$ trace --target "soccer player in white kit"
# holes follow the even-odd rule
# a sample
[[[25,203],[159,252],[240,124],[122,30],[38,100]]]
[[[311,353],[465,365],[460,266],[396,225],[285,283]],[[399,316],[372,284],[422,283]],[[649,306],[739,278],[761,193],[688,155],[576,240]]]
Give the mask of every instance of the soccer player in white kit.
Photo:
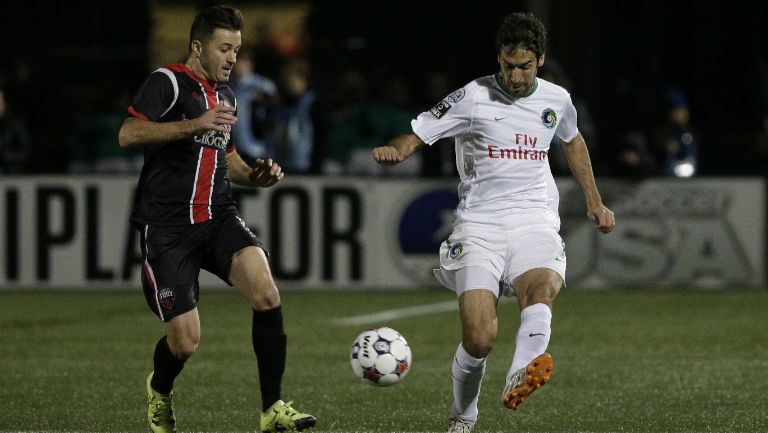
[[[549,379],[553,366],[552,357],[545,352],[550,339],[553,301],[565,280],[566,259],[563,242],[559,235],[558,192],[548,164],[548,151],[554,134],[561,139],[570,169],[585,197],[588,216],[604,234],[615,227],[614,213],[603,204],[596,186],[587,147],[577,128],[577,114],[568,91],[535,76],[545,60],[546,29],[533,14],[514,13],[507,16],[498,30],[496,42],[500,72],[477,79],[449,95],[430,110],[422,113],[412,123],[413,133],[400,136],[373,150],[373,157],[379,164],[394,165],[404,160],[425,143],[430,145],[443,137],[454,137],[457,167],[460,175],[459,198],[453,232],[440,248],[440,268],[434,272],[439,282],[457,293],[462,327],[462,338],[452,364],[454,402],[448,432],[469,432],[477,421],[479,393],[487,358],[497,337],[497,302],[500,295],[516,296],[521,311],[514,355],[502,395],[502,402],[507,408],[514,409]]]

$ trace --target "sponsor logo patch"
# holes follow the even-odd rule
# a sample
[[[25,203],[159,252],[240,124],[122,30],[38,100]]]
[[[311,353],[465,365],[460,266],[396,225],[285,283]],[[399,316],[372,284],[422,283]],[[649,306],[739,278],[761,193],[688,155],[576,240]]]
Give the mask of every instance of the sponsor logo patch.
[[[557,123],[557,115],[554,110],[550,108],[546,108],[542,113],[541,118],[543,125],[550,129],[554,128]]]
[[[447,96],[447,98],[446,99],[452,103],[457,103],[464,98],[465,94],[465,92],[464,88],[461,88]]]
[[[430,112],[438,119],[440,119],[443,115],[447,113],[451,107],[451,105],[447,100],[443,100],[432,108],[431,107]]]
[[[162,288],[158,294],[158,299],[159,303],[165,310],[169,310],[173,308],[175,301],[175,296],[173,290],[170,288]]]

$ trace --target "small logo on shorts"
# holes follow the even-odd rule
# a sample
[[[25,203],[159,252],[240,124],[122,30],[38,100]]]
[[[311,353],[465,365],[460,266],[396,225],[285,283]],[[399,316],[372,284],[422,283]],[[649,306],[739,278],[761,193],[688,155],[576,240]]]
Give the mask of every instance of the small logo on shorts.
[[[461,243],[454,244],[456,245],[451,246],[449,250],[449,254],[450,258],[454,259],[455,258],[461,254],[463,250],[463,247]]]
[[[160,304],[165,310],[169,310],[173,308],[175,301],[175,296],[173,290],[170,288],[164,288],[159,291],[158,296],[158,300]]]
[[[242,228],[246,231],[253,240],[256,240],[256,236],[254,234],[246,224],[244,220],[239,216],[236,216],[237,219]]]
[[[555,258],[555,260],[563,262],[567,261],[566,260],[566,256],[564,248],[564,243],[561,241],[563,248],[561,251],[561,252],[558,257]]]

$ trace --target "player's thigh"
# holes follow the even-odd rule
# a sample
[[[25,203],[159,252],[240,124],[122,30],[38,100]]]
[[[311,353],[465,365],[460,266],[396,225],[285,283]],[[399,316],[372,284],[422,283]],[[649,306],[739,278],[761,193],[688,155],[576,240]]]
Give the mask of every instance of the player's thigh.
[[[238,288],[252,306],[258,310],[274,308],[279,304],[279,296],[268,264],[267,255],[262,243],[247,227],[242,219],[236,213],[219,218],[211,232],[211,246],[203,264],[203,268],[217,275],[224,281]]]
[[[204,256],[205,225],[190,225],[175,227],[145,226],[141,234],[141,241],[144,258],[141,278],[146,301],[151,310],[162,320],[166,322],[195,308],[199,298],[199,286],[198,281],[200,266]]]
[[[240,290],[255,310],[265,310],[274,308],[280,305],[279,293],[270,270],[265,252],[259,247],[250,246],[239,251],[234,254],[230,273],[230,279],[233,285]]]
[[[514,280],[513,284],[521,310],[529,306],[538,303],[542,303],[548,305],[551,309],[554,300],[563,284],[563,278],[555,271],[548,268],[536,268],[525,272]]]
[[[526,290],[529,284],[535,289],[544,284],[548,287],[556,285],[558,290],[565,280],[566,270],[566,260],[564,244],[560,236],[554,228],[543,228],[539,227],[528,230],[522,230],[510,233],[510,253],[505,268],[502,280],[503,286],[509,290],[513,290],[520,300],[520,291],[524,290],[530,294],[530,290]],[[523,279],[518,279],[523,275],[535,270]]]

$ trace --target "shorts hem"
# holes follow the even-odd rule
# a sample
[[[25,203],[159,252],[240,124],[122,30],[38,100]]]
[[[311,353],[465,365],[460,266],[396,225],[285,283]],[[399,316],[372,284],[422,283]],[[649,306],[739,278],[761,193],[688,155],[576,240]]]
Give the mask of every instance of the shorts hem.
[[[182,309],[176,310],[173,311],[163,315],[161,319],[158,313],[158,319],[159,317],[162,322],[166,323],[175,317],[190,311],[196,308],[197,304],[196,303]]]
[[[566,284],[565,272],[550,266],[542,265],[544,266],[538,266],[527,269],[516,274],[511,278],[510,277],[509,285],[512,286],[515,279],[525,273],[532,270],[537,269],[548,269],[553,271],[559,275],[563,281],[563,286],[567,285]]]

